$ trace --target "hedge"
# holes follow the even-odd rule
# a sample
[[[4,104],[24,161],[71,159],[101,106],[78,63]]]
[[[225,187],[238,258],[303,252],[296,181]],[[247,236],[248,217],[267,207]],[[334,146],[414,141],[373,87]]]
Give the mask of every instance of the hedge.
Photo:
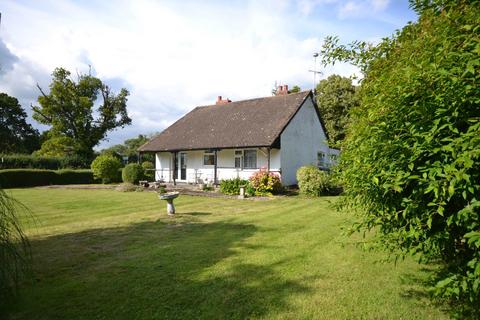
[[[94,178],[91,170],[53,170],[31,169],[7,169],[5,170],[0,170],[0,187],[3,188],[31,187],[35,186],[52,185],[83,184],[90,184],[99,183],[99,181]]]
[[[90,160],[75,155],[64,157],[45,157],[26,154],[0,154],[0,169],[15,169],[22,168],[43,169],[56,170],[66,168],[76,169],[85,168],[89,168],[90,164]]]

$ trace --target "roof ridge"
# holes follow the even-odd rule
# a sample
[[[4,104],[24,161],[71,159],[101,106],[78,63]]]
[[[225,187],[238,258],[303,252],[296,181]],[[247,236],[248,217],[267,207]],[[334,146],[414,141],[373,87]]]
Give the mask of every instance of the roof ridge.
[[[292,93],[285,95],[270,96],[262,97],[252,98],[235,101],[230,102],[225,104],[219,104],[203,105],[197,106],[194,108],[203,108],[216,106],[220,106],[224,107],[225,105],[229,105],[237,103],[251,101],[267,99],[285,97],[293,95],[298,95],[303,94],[307,95],[313,90],[305,90],[303,91]],[[194,110],[193,108],[192,111]]]

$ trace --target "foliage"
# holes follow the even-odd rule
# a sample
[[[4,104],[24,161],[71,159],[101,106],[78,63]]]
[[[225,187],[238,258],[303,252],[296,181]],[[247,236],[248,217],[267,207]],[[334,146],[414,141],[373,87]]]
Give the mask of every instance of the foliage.
[[[112,154],[123,156],[127,156],[129,162],[138,162],[138,148],[150,140],[154,135],[144,135],[140,134],[138,137],[125,140],[122,144],[118,144],[108,148],[101,151],[101,153]],[[147,161],[153,162],[155,160],[153,154],[144,153],[142,156],[142,160]]]
[[[126,105],[129,92],[123,88],[118,95],[114,94],[109,87],[99,79],[89,74],[80,74],[76,82],[70,78],[70,72],[62,68],[56,68],[52,74],[52,81],[49,87],[50,91],[47,95],[39,85],[38,87],[41,94],[38,98],[39,106],[33,106],[33,118],[43,124],[51,126],[50,133],[53,137],[68,137],[75,141],[75,153],[87,157],[93,157],[93,147],[103,140],[108,132],[118,127],[123,127],[130,124],[131,120],[127,113]],[[100,95],[102,101],[96,102]]]
[[[333,183],[331,175],[327,172],[320,169],[312,165],[308,166],[305,166],[298,169],[296,175],[298,182],[298,186],[302,194],[310,196],[315,196],[328,195],[333,193],[338,189]]]
[[[152,162],[148,161],[144,161],[142,164],[142,167],[144,171],[144,176],[146,180],[150,181],[154,181],[155,179],[155,166]]]
[[[53,136],[42,143],[41,148],[34,153],[34,155],[46,157],[65,157],[71,155],[73,155],[76,148],[74,141],[72,138],[64,136]]]
[[[292,87],[293,88],[289,90],[288,93],[297,93],[301,91],[301,88],[297,85],[295,85]]]
[[[77,155],[73,155],[65,157],[45,157],[33,155],[21,154],[0,154],[0,169],[30,168],[41,169],[50,169],[54,170],[68,168],[73,169],[90,168],[90,162],[86,159]]]
[[[19,281],[29,270],[31,261],[30,246],[28,239],[22,229],[19,219],[19,215],[20,211],[25,211],[25,207],[6,194],[4,190],[0,189],[0,255],[1,259],[0,268],[0,317],[3,313],[7,305],[17,293]]]
[[[134,163],[132,163],[125,166],[122,171],[122,181],[125,183],[139,184],[137,183],[144,178],[144,170],[142,166],[138,164]]]
[[[0,186],[3,188],[9,188],[28,187],[48,185],[87,184],[98,183],[94,178],[92,171],[88,170],[54,170],[32,169],[7,169],[5,170],[0,170]]]
[[[121,162],[116,158],[112,156],[106,155],[100,155],[92,162],[91,167],[95,178],[101,179],[103,183],[111,183],[117,181],[118,173],[121,167]]]
[[[27,115],[23,108],[20,105],[17,99],[4,93],[0,93],[0,150],[5,153],[30,153],[39,148],[39,135],[38,130],[34,129],[31,125],[26,122]]]
[[[328,134],[329,142],[332,146],[336,146],[344,139],[349,120],[349,111],[359,104],[356,87],[352,83],[352,79],[336,75],[332,75],[325,79],[320,81],[316,88],[316,100],[318,108],[323,120]]]
[[[355,63],[365,74],[361,89],[361,106],[355,109],[341,159],[340,168],[346,193],[346,206],[358,208],[360,219],[357,230],[372,229],[377,231],[379,242],[387,248],[400,254],[418,255],[422,261],[441,260],[445,267],[435,288],[436,294],[451,299],[463,308],[463,317],[479,317],[480,293],[480,174],[480,48],[480,6],[478,1],[419,1],[412,3],[420,15],[419,21],[408,25],[393,36],[374,46],[361,42],[356,42],[349,46],[339,45],[337,38],[328,38],[323,51],[325,63],[337,60]]]
[[[246,186],[245,191],[246,195],[249,196],[255,196],[255,188],[250,184],[252,183],[248,183]]]
[[[235,179],[226,179],[221,181],[220,184],[220,192],[227,195],[239,195],[240,193],[240,186],[245,186],[249,184],[249,181],[247,180],[242,179],[238,178],[233,178]]]
[[[159,186],[157,190],[158,195],[159,194],[163,194],[167,192],[165,186]]]
[[[254,173],[252,175],[249,179],[250,184],[255,191],[255,195],[268,195],[280,193],[282,191],[282,187],[280,179],[278,175],[274,173],[268,171],[262,168]]]

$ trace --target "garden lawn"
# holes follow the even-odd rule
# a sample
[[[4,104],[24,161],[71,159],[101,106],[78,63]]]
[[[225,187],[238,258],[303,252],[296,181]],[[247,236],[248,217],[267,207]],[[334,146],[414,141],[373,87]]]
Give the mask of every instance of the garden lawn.
[[[350,225],[350,215],[335,212],[331,207],[336,198],[307,199],[295,196],[259,201],[180,196],[176,201],[177,215],[171,218],[166,215],[165,203],[152,192],[123,193],[110,190],[78,190],[34,188],[13,190],[8,192],[29,207],[35,218],[35,223],[28,222],[27,232],[31,240],[34,262],[34,280],[21,284],[21,298],[10,310],[14,319],[285,319],[437,319],[448,318],[440,306],[432,304],[423,285],[431,271],[409,260],[395,264],[379,262],[386,257],[379,253],[366,252],[354,245],[354,239],[342,236],[342,229]]]

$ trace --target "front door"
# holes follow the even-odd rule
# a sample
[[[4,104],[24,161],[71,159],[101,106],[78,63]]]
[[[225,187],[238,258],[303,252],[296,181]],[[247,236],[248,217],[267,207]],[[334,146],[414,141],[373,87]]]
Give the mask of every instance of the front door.
[[[185,181],[187,178],[187,157],[186,153],[180,153],[179,156],[179,162],[180,180],[181,180]]]

